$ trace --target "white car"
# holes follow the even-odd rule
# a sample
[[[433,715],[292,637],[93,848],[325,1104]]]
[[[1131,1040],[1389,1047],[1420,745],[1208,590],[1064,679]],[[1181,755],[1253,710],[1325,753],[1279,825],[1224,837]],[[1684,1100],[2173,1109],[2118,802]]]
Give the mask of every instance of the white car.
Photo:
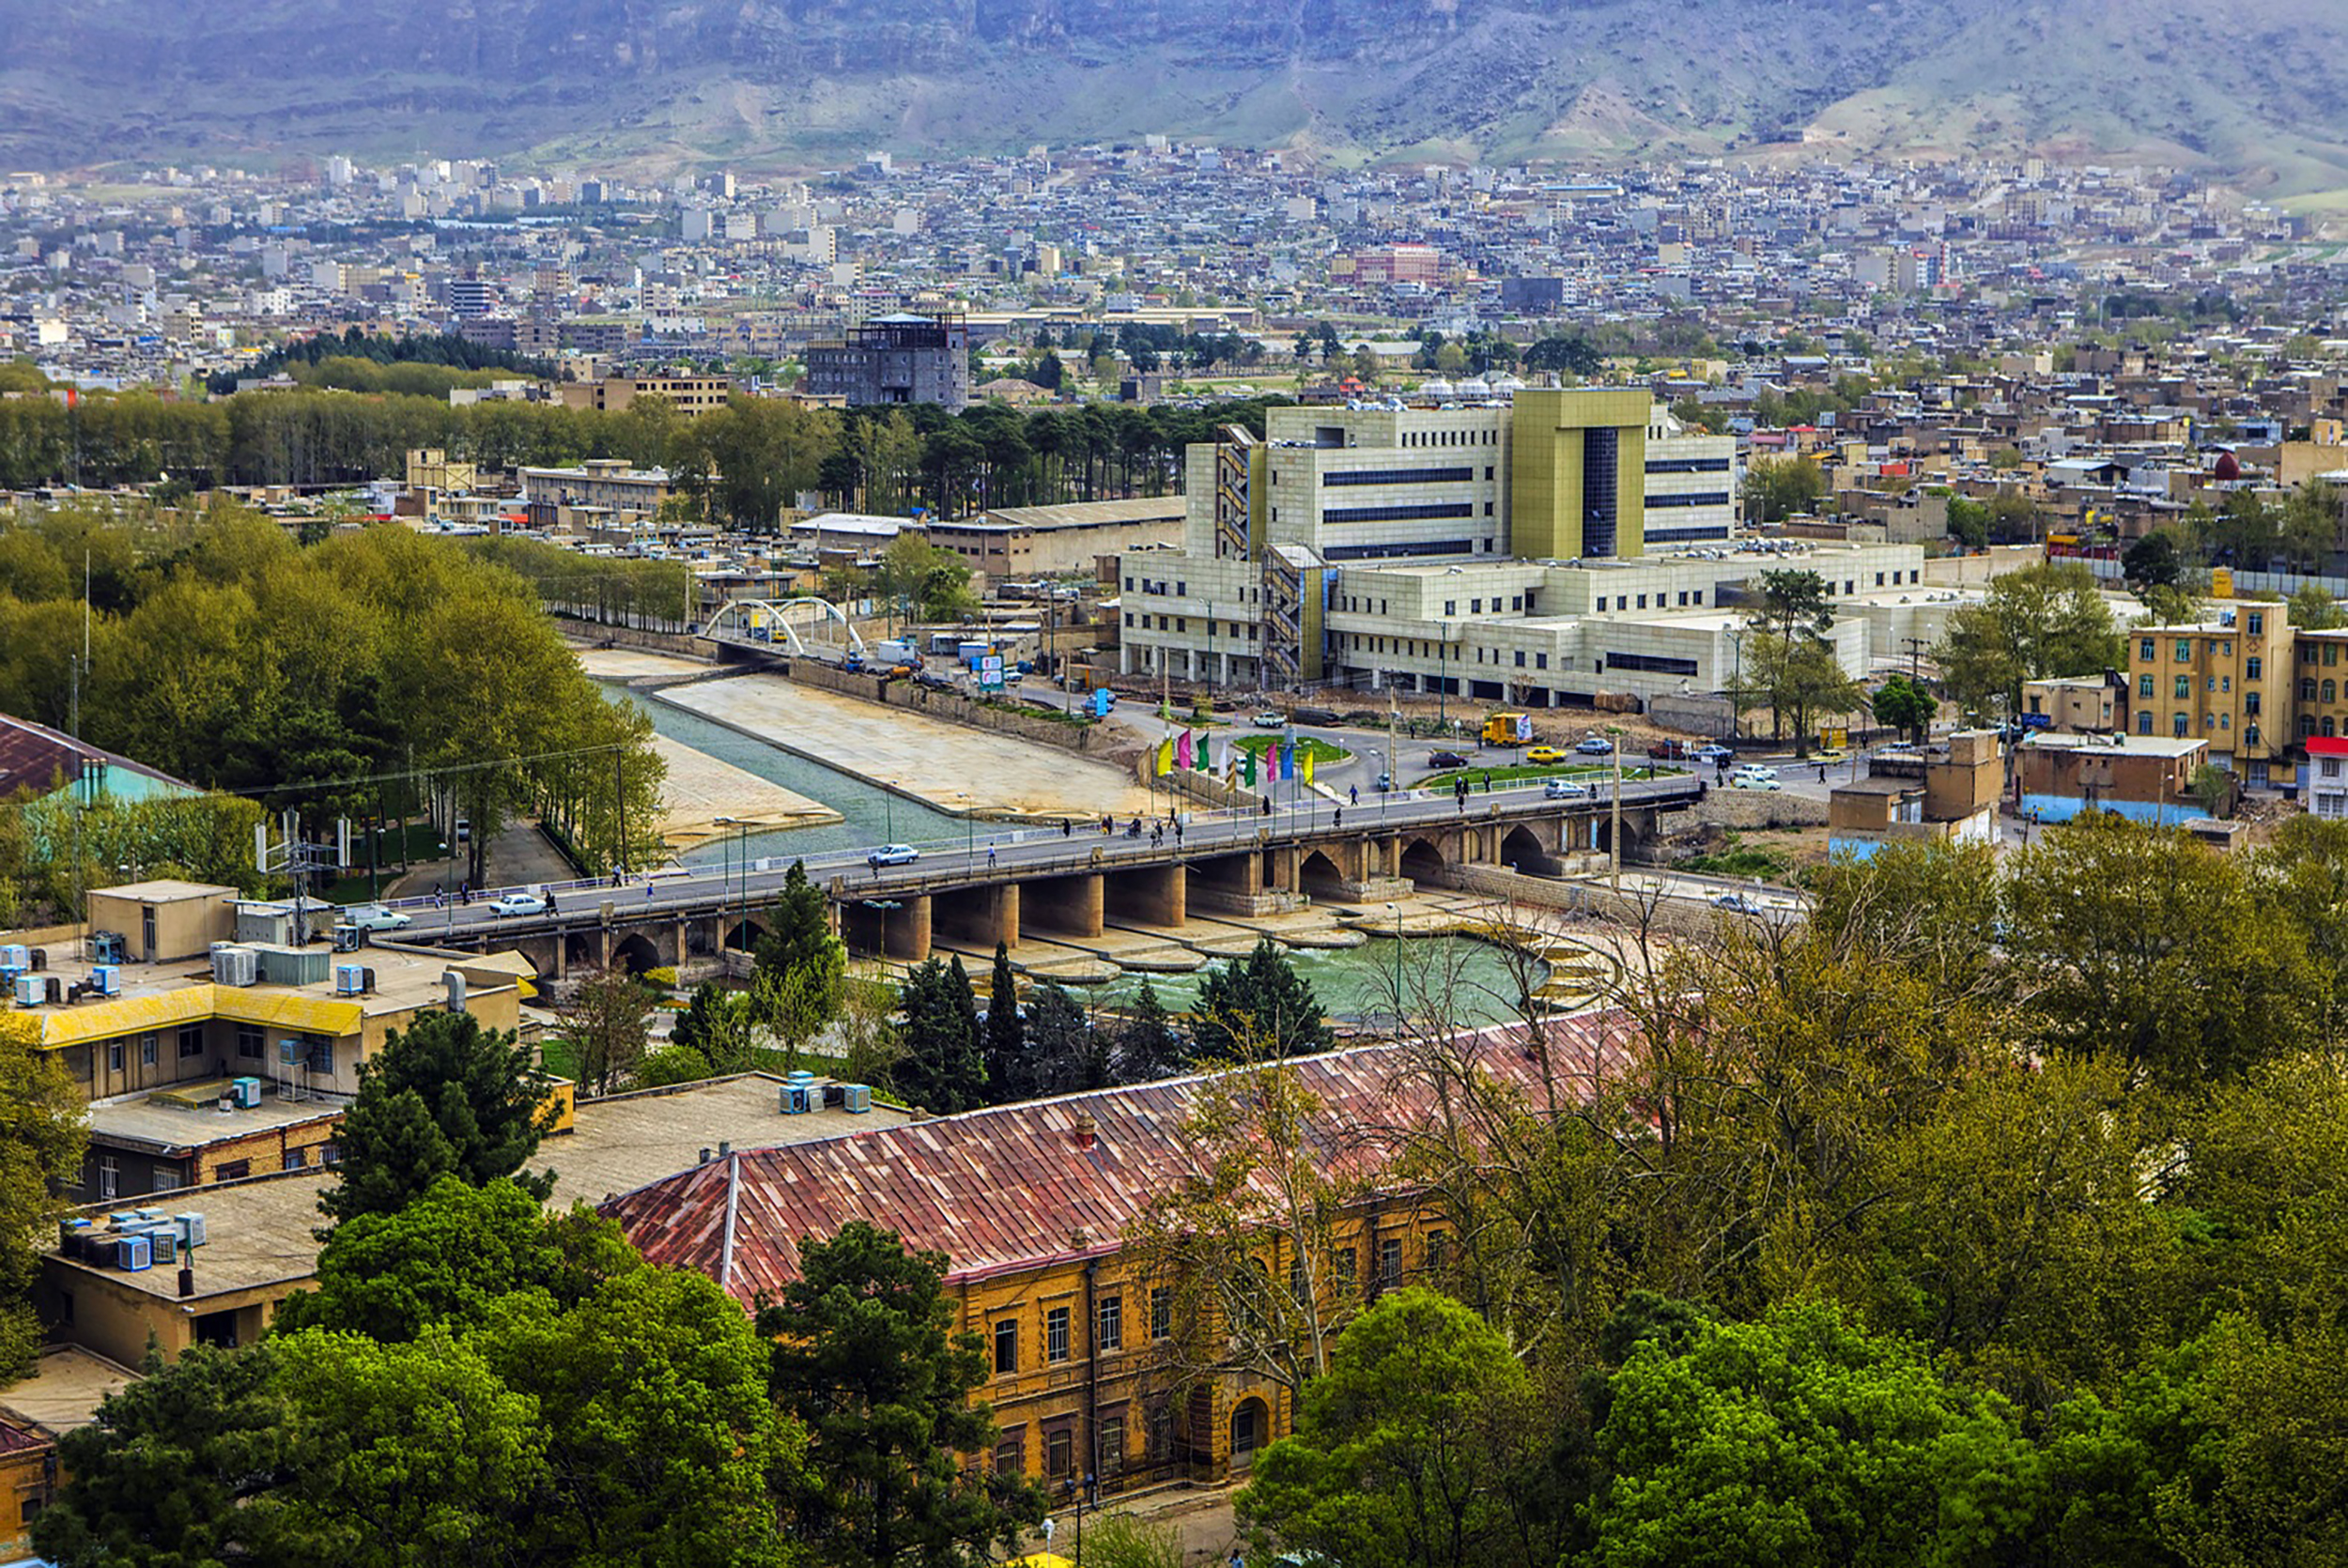
[[[1274,711],[1264,711],[1254,715],[1252,722],[1257,729],[1276,730],[1283,728],[1287,722],[1286,715]]]
[[[1780,776],[1776,768],[1758,763],[1745,763],[1733,770],[1734,776],[1769,778],[1774,780]]]
[[[1774,776],[1760,774],[1738,774],[1728,780],[1728,788],[1765,791],[1782,791],[1782,784]]]
[[[1711,901],[1715,907],[1746,915],[1758,915],[1764,914],[1764,906],[1745,893],[1731,891],[1717,895]]]
[[[912,846],[904,844],[891,844],[882,846],[869,853],[867,857],[868,863],[873,869],[888,866],[908,865],[919,859],[919,851]]]
[[[501,917],[525,916],[542,915],[548,911],[545,899],[537,894],[521,889],[505,893],[491,901],[489,907],[492,913]]]
[[[412,916],[379,903],[352,906],[344,912],[344,922],[370,931],[397,930],[409,927]]]
[[[1548,799],[1579,799],[1587,797],[1590,793],[1588,787],[1578,781],[1561,778],[1550,778],[1543,782],[1543,796]]]

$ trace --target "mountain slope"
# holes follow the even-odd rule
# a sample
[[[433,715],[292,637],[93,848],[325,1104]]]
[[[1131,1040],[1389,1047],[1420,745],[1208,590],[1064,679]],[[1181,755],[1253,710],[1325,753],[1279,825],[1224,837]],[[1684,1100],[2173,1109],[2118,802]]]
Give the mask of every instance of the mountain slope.
[[[877,146],[911,154],[987,150],[1159,131],[1257,146],[1293,143],[1374,156],[1583,155],[1747,147],[1812,134],[1861,151],[1983,147],[2095,152],[2203,164],[2302,190],[2348,183],[2348,8],[2334,0],[1285,0],[1241,8],[1186,0],[0,0],[0,163],[55,166],[134,157],[338,149],[378,155],[555,149],[580,158],[822,162]]]

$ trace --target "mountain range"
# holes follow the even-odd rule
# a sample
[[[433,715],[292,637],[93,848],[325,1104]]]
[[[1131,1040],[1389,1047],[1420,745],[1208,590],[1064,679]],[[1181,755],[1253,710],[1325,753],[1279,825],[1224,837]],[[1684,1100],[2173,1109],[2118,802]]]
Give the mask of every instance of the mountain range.
[[[555,161],[640,167],[825,167],[877,147],[923,158],[1134,137],[1149,132],[1336,157],[1444,161],[1746,152],[1801,144],[1868,153],[2022,152],[2206,168],[2249,188],[2348,204],[2348,3],[2335,0],[1310,0],[1232,7],[1208,0],[0,0],[0,167],[66,167],[162,158],[252,161],[339,150],[370,157],[535,153]]]

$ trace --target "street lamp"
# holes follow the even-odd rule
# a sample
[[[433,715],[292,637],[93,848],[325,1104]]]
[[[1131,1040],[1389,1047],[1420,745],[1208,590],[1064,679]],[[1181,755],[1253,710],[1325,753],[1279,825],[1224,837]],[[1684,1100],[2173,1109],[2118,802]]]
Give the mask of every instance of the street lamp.
[[[1610,836],[1612,891],[1618,900],[1620,895],[1620,873],[1622,858],[1622,831],[1621,791],[1622,787],[1621,748],[1625,731],[1621,727],[1608,726],[1606,731],[1614,743],[1612,751],[1613,781],[1611,810],[1612,819]]]
[[[738,828],[744,864],[742,891],[745,918],[747,915],[747,823],[730,815],[718,815],[712,818],[713,826]],[[721,893],[720,903],[721,916],[730,905],[733,892],[731,855],[721,838]],[[725,933],[721,932],[718,948],[721,959],[726,945]]]

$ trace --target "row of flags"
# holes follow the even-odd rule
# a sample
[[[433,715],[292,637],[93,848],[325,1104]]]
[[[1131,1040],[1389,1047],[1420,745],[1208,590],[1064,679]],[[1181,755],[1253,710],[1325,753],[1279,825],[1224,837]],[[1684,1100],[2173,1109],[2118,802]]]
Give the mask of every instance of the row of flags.
[[[1155,773],[1162,776],[1177,769],[1213,773],[1212,736],[1185,730],[1178,735],[1167,735],[1157,749]],[[1301,748],[1293,737],[1270,746],[1261,754],[1261,763],[1267,781],[1292,781],[1310,785],[1314,781],[1315,759],[1310,747]],[[1225,770],[1233,780],[1252,788],[1259,782],[1259,751],[1227,741]]]

